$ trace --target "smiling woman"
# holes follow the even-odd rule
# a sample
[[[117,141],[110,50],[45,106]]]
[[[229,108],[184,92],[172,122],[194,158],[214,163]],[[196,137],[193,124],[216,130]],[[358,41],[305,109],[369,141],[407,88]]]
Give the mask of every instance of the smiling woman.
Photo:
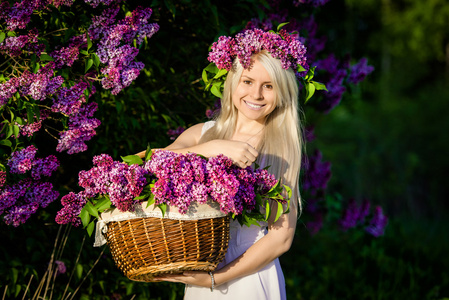
[[[305,50],[298,46],[298,41],[290,38],[285,33],[282,37],[274,33],[250,30],[239,36],[243,41],[247,38],[258,45],[244,62],[234,57],[225,81],[220,113],[214,121],[195,125],[186,130],[166,149],[178,153],[198,153],[210,158],[222,154],[230,158],[234,163],[242,168],[246,168],[254,163],[262,167],[270,166],[270,173],[292,188],[292,208],[277,220],[271,219],[267,222],[261,221],[258,225],[242,226],[237,221],[231,221],[229,246],[225,258],[214,272],[189,271],[179,275],[166,275],[156,278],[157,281],[181,282],[186,284],[185,299],[262,299],[286,299],[285,283],[278,257],[289,250],[294,236],[300,200],[298,186],[298,177],[300,168],[302,143],[298,107],[298,86],[295,71],[298,67],[298,61],[283,52],[284,57],[278,59],[264,48],[274,52],[275,46],[272,42],[283,43],[283,50],[295,44],[291,51],[301,60]],[[218,51],[216,44],[211,52]],[[219,41],[230,41],[220,37]],[[291,63],[288,59],[292,59],[295,63]]]

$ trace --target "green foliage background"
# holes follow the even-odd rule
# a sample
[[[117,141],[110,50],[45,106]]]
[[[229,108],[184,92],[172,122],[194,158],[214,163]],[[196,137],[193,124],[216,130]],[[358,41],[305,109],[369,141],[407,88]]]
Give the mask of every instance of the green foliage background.
[[[449,51],[449,6],[446,0],[419,1],[415,0],[384,0],[378,1],[332,0],[315,12],[320,32],[328,36],[327,53],[334,52],[339,58],[349,52],[355,58],[366,56],[376,70],[362,85],[347,93],[341,105],[325,116],[306,107],[307,124],[315,125],[317,139],[308,146],[308,152],[317,147],[323,152],[324,160],[332,162],[333,175],[328,190],[339,199],[368,199],[383,206],[390,218],[385,237],[375,239],[358,230],[343,232],[337,230],[335,214],[326,219],[324,230],[311,237],[300,220],[293,248],[281,258],[290,299],[449,299],[449,262],[446,255],[449,250],[447,188],[449,119],[444,114],[448,111]],[[57,155],[64,167],[55,179],[63,193],[76,188],[77,172],[90,166],[92,155],[107,153],[117,157],[144,150],[150,141],[153,148],[166,146],[170,141],[166,133],[168,129],[204,121],[206,108],[212,107],[214,99],[202,91],[201,71],[207,64],[208,47],[220,35],[237,33],[251,17],[263,18],[265,1],[248,0],[244,1],[162,1],[154,0],[152,21],[161,27],[138,56],[147,66],[132,86],[115,97],[102,91],[99,111],[95,116],[103,121],[97,135],[89,144],[89,151],[79,155]],[[70,271],[56,278],[53,295],[55,299],[64,290],[71,271],[76,270],[68,291],[72,291],[85,279],[75,299],[182,299],[183,285],[163,283],[151,284],[129,282],[114,266],[107,250],[88,277],[87,272],[102,250],[91,247],[92,242],[82,229],[72,229],[61,257]],[[33,217],[22,227],[12,228],[0,223],[0,292],[7,299],[21,298],[32,275],[30,290],[35,289],[47,266],[58,228],[53,218],[60,205],[54,202],[48,209]],[[39,149],[54,149],[57,143],[44,135],[37,140]],[[78,263],[76,262],[82,239],[86,238]],[[291,15],[304,13],[301,7],[290,11]],[[140,1],[126,1],[130,8],[138,5]]]

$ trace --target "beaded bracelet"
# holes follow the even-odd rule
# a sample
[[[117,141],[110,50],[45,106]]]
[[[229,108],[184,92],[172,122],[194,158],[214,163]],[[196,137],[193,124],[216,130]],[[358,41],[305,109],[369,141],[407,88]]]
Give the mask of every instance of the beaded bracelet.
[[[209,274],[211,277],[211,292],[213,292],[215,286],[215,282],[213,273],[211,272],[209,272]]]

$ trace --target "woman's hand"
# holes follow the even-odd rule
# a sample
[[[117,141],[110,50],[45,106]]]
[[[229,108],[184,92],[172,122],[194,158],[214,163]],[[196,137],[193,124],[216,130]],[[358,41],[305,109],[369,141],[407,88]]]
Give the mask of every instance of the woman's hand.
[[[212,140],[204,144],[210,144],[211,149],[215,149],[216,153],[214,156],[222,154],[232,159],[235,164],[242,168],[245,168],[253,164],[257,158],[258,154],[257,150],[249,144],[245,142],[229,140]]]
[[[194,271],[186,271],[182,274],[170,275],[169,274],[155,277],[154,281],[158,282],[163,281],[167,281],[171,282],[182,283],[192,285],[206,287],[210,288],[212,283],[211,281],[211,277],[208,272]]]

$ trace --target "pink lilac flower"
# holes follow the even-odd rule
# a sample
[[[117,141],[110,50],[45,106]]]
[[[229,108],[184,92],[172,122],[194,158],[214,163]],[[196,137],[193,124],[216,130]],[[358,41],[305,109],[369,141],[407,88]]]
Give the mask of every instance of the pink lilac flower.
[[[6,171],[0,170],[0,188],[3,187],[6,182],[6,173],[7,175]]]
[[[58,211],[55,219],[56,223],[61,224],[71,224],[77,228],[81,224],[81,220],[79,216],[80,213],[87,201],[85,197],[81,194],[76,194],[70,191],[70,193],[62,197],[61,200],[63,207],[60,211]]]
[[[209,61],[214,63],[220,69],[225,69],[229,71],[235,58],[238,58],[243,67],[247,69],[250,67],[252,55],[266,49],[274,58],[280,59],[283,69],[291,68],[297,71],[298,65],[306,67],[306,49],[300,41],[292,37],[282,28],[278,34],[264,31],[256,28],[257,29],[249,29],[236,35],[235,38],[222,36],[212,46],[208,58]]]
[[[7,103],[10,98],[17,92],[17,89],[19,85],[19,79],[17,78],[11,78],[11,79],[2,84],[0,84],[0,107]]]
[[[56,69],[59,69],[65,65],[68,66],[72,66],[74,62],[78,59],[79,53],[79,47],[75,46],[70,46],[68,47],[61,47],[61,48],[50,53],[50,56],[54,58],[55,66]]]
[[[380,206],[376,206],[375,208],[373,217],[367,227],[365,227],[365,231],[375,237],[378,237],[384,235],[386,226],[387,226],[388,222],[388,218],[383,214],[383,210]]]
[[[24,125],[18,125],[20,130],[20,134],[24,136],[30,137],[34,135],[35,132],[39,131],[42,125],[42,120],[39,120],[39,121]]]

